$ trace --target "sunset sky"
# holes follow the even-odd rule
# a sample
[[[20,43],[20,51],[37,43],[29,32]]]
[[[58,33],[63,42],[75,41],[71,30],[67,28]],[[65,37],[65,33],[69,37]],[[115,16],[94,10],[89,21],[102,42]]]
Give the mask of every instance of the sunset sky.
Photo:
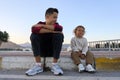
[[[10,36],[9,40],[18,44],[24,43],[26,42],[30,42],[29,38],[31,33],[31,26],[35,24],[40,21],[45,21],[45,17],[44,16],[46,9],[50,7],[54,7],[58,9],[59,10],[58,23],[62,25],[64,28],[63,32],[65,36],[65,42],[63,43],[70,43],[70,39],[74,36],[73,34],[73,30],[77,25],[81,25],[85,26],[86,30],[86,32],[85,37],[89,40],[87,41],[105,40],[116,39],[120,39],[120,0],[0,0],[0,30],[2,31],[6,31],[8,32]]]

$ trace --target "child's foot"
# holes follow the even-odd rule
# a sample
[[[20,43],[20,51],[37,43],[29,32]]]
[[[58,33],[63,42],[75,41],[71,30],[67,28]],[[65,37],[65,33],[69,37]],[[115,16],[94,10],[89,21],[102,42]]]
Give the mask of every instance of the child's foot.
[[[84,64],[79,64],[78,67],[80,73],[84,71],[85,69],[83,65]]]
[[[25,72],[26,75],[28,76],[32,76],[37,74],[41,72],[43,72],[43,68],[39,65],[34,65],[32,68]]]
[[[63,75],[63,71],[62,70],[58,64],[56,64],[52,66],[51,70],[54,74],[55,75]]]
[[[92,73],[96,72],[95,71],[95,69],[91,66],[93,65],[89,64],[86,66],[86,71]]]

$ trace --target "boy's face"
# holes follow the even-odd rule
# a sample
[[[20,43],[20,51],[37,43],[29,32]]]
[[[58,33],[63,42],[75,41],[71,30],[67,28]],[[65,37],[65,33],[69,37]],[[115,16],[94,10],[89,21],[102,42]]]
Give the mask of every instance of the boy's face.
[[[83,28],[79,27],[81,28],[79,28],[76,30],[76,34],[75,35],[80,38],[82,38],[85,32]]]
[[[46,16],[46,22],[49,24],[53,24],[57,22],[58,14],[59,13],[54,12],[53,14],[47,15]]]

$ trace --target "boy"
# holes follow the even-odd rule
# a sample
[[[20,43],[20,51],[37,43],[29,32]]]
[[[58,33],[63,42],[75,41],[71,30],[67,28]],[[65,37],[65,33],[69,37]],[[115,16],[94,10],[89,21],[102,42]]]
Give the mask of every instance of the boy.
[[[43,22],[40,22],[36,24],[32,27],[32,33],[30,37],[31,41],[31,46],[32,44],[33,53],[35,58],[36,64],[32,67],[34,68],[32,68],[27,71],[26,70],[26,75],[33,76],[31,75],[35,75],[41,72],[43,72],[43,68],[41,62],[41,54],[42,56],[40,49],[46,47],[44,48],[48,47],[46,45],[46,43],[41,46],[42,42],[41,44],[40,41],[46,41],[47,39],[47,44],[52,43],[52,46],[50,47],[53,47],[53,61],[51,71],[56,75],[63,74],[63,71],[62,70],[57,63],[58,60],[60,56],[61,47],[62,47],[63,38],[62,29],[64,28],[57,23],[58,13],[59,13],[57,9],[55,8],[48,8],[46,11],[45,16],[45,20],[47,21]],[[43,35],[47,37],[44,38],[42,37]]]
[[[88,43],[86,38],[84,37],[83,37],[85,33],[85,29],[84,26],[80,25],[81,26],[77,26],[74,30],[75,38],[74,36],[71,40],[71,47],[72,51],[71,56],[75,64],[78,66],[79,72],[83,72],[86,68],[86,71],[91,72],[95,72],[95,70],[92,66],[92,64],[94,60],[94,55],[90,52],[88,50]],[[83,59],[87,60],[86,61],[86,67],[84,67],[80,60],[80,58]]]

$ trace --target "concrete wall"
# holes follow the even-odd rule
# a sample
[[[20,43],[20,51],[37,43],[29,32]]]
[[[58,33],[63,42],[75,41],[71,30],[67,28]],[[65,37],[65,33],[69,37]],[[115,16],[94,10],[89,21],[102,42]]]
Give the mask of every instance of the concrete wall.
[[[0,69],[2,65],[2,57],[0,57]]]
[[[27,69],[33,66],[35,62],[33,57],[31,56],[25,57],[27,56],[18,57],[17,55],[16,57],[14,56],[12,57],[3,57],[2,59],[1,68],[4,69]],[[60,58],[58,62],[60,66],[64,69],[69,69],[67,70],[75,69],[76,66],[74,65],[72,60],[70,60],[72,59],[67,57],[64,57]],[[50,66],[51,68],[52,58],[47,58],[46,60],[47,66]],[[43,59],[42,57],[42,61],[43,63]]]
[[[23,53],[22,52],[22,56],[20,56],[20,52],[18,55],[15,51],[14,55],[12,52],[12,55],[10,51],[8,55],[4,53],[2,53],[4,54],[0,53],[1,58],[0,56],[0,68],[3,69],[28,69],[34,65],[35,61],[33,56],[31,52],[31,54]],[[99,70],[120,70],[120,56],[119,56],[120,54],[118,52],[114,52],[114,56],[113,53],[113,51],[111,54],[107,54],[110,52],[104,53],[106,52],[95,52],[98,53],[97,55],[94,53],[96,57],[95,59],[96,63],[96,69]],[[75,66],[71,58],[70,59],[70,55],[65,55],[68,53],[64,53],[64,55],[62,55],[58,62],[61,67],[65,70],[75,70],[77,69],[76,64]],[[52,58],[47,58],[47,62],[46,60],[47,66],[50,66],[51,68]],[[83,63],[85,64],[84,60]]]

